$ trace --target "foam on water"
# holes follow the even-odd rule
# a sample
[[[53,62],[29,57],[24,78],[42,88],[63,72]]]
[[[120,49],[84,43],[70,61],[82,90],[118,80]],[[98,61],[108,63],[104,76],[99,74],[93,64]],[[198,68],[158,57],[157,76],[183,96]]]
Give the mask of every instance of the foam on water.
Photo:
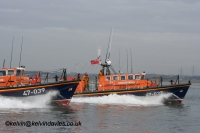
[[[44,95],[33,96],[22,98],[12,97],[0,96],[0,106],[1,110],[3,108],[44,108],[49,106],[48,104],[53,96],[54,96],[58,93],[55,91],[51,91],[53,92],[50,92]]]
[[[164,94],[157,96],[143,96],[125,95],[120,95],[112,94],[107,96],[93,97],[79,97],[81,98],[73,97],[71,101],[71,102],[76,103],[85,103],[102,104],[114,104],[121,105],[138,106],[150,106],[155,105],[155,106],[159,105],[163,105],[163,99],[167,99],[172,94]]]

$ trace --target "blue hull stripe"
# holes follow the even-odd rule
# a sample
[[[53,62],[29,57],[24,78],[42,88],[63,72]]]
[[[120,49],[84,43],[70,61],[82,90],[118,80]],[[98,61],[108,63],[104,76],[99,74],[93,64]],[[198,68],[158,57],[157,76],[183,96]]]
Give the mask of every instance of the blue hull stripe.
[[[75,91],[79,83],[79,81],[66,81],[64,82],[48,83],[44,84],[30,85],[26,86],[14,87],[0,88],[0,95],[3,96],[20,97],[27,97],[31,96],[42,95],[46,94],[51,91],[56,91],[60,94],[58,96],[54,97],[54,100],[60,100],[67,99],[71,99],[74,94]]]
[[[178,97],[176,98],[182,99],[184,98],[190,86],[190,84],[186,84],[184,85],[176,85],[172,86],[158,87],[138,89],[139,88],[131,89],[114,90],[101,91],[87,92],[80,93],[76,93],[75,92],[74,97],[79,97],[96,96],[100,96],[112,94],[118,94],[120,95],[125,94],[129,94],[139,96],[149,96],[147,95],[151,96],[158,95],[164,93],[172,93]]]

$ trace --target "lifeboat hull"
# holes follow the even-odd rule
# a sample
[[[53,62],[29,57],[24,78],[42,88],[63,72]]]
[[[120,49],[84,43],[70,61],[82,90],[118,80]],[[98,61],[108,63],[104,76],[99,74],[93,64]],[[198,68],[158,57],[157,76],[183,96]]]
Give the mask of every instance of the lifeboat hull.
[[[50,83],[30,85],[14,87],[8,87],[0,88],[0,94],[1,96],[12,97],[30,97],[39,95],[43,95],[48,93],[52,91],[57,91],[57,95],[53,97],[52,98],[52,103],[60,105],[67,105],[70,103],[70,99],[72,98],[77,87],[79,83],[80,82],[75,80],[73,81],[66,81]]]
[[[176,102],[181,103],[183,100],[191,84],[177,84],[179,85],[174,85],[158,87],[151,87],[139,89],[137,88],[130,88],[128,89],[124,88],[124,89],[100,91],[92,91],[94,92],[89,91],[85,92],[77,93],[74,94],[74,97],[92,97],[108,95],[112,94],[125,95],[145,96],[156,96],[168,93],[169,93],[173,94],[167,99],[165,99],[165,102]]]

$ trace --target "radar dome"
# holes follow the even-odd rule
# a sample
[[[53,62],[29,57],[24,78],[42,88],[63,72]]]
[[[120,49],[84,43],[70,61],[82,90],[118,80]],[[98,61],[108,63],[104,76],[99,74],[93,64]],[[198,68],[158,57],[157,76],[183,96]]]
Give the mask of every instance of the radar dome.
[[[109,65],[111,65],[111,61],[109,59],[105,62]]]

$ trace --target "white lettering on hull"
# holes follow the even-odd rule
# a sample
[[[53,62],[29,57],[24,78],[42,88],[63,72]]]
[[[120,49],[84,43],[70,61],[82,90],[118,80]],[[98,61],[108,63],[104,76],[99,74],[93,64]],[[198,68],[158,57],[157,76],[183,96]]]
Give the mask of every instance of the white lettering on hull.
[[[156,96],[160,95],[164,93],[163,91],[158,91],[154,92],[150,92],[145,95],[147,96]]]

